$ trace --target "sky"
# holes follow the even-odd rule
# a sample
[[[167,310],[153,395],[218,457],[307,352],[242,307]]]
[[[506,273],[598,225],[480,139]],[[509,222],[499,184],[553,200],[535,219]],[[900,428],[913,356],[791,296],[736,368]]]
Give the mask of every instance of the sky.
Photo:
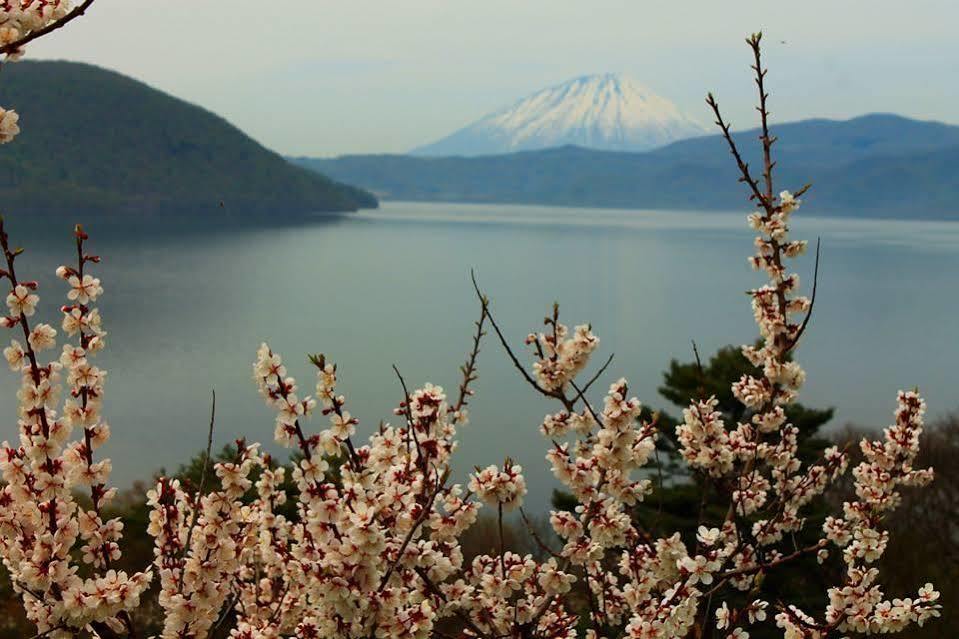
[[[803,2],[687,0],[486,0],[482,3],[459,0],[313,0],[295,3],[242,0],[97,0],[87,14],[63,30],[30,46],[29,57],[85,61],[116,70],[219,114],[268,147],[284,154],[324,157],[351,153],[402,152],[432,141],[534,91],[585,74],[625,71],[702,123],[711,121],[702,98],[712,90],[736,129],[754,125],[750,57],[743,38],[754,30],[765,32],[773,121],[820,117],[845,118],[872,112],[894,112],[912,117],[959,123],[959,3],[943,0],[807,0]]]

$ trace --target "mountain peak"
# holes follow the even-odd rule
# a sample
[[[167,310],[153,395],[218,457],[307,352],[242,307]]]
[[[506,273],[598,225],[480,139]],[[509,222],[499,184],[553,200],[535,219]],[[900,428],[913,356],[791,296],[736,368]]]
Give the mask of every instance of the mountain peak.
[[[596,149],[637,151],[651,149],[681,139],[706,134],[706,129],[702,125],[687,117],[670,101],[658,95],[628,75],[619,73],[604,73],[577,77],[539,91],[483,118],[443,139],[414,151],[422,155],[481,155],[573,145]]]

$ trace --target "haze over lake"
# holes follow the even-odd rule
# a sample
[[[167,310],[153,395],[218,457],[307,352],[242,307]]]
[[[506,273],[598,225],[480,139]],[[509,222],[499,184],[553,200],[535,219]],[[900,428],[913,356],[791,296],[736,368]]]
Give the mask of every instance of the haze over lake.
[[[97,219],[87,224],[91,249],[105,258],[95,271],[103,281],[102,310],[109,346],[97,361],[109,371],[105,414],[114,434],[104,453],[113,459],[115,483],[123,487],[165,465],[169,471],[205,445],[211,387],[217,390],[216,445],[243,435],[254,441],[272,442],[272,414],[257,395],[250,368],[258,345],[267,340],[299,380],[301,395],[313,393],[314,378],[305,354],[323,351],[339,365],[340,389],[364,436],[382,420],[398,420],[390,413],[403,396],[390,364],[396,363],[411,386],[433,381],[454,393],[479,307],[468,278],[472,267],[492,301],[493,313],[517,349],[557,299],[566,324],[591,323],[602,341],[590,373],[613,351],[616,357],[594,398],[599,400],[608,383],[623,375],[644,404],[680,413],[655,393],[670,358],[691,359],[690,339],[696,339],[705,358],[723,344],[751,342],[757,335],[745,289],[764,280],[746,264],[754,240],[743,213],[703,213],[387,202],[380,210],[283,226],[235,227],[229,222],[179,228],[175,222]],[[934,416],[956,408],[954,319],[959,313],[959,223],[822,219],[803,209],[795,220],[795,238],[823,239],[820,281],[813,321],[798,354],[811,379],[800,399],[806,406],[836,406],[835,427],[849,421],[880,427],[890,422],[897,389],[920,387]],[[499,463],[508,453],[526,468],[532,505],[545,506],[553,483],[543,459],[546,443],[537,430],[544,413],[558,409],[524,385],[492,334],[481,351],[471,425],[461,433],[456,465],[463,473],[476,464]],[[7,219],[13,242],[28,249],[17,265],[20,277],[41,279],[41,307],[34,319],[57,325],[66,287],[52,276],[55,266],[72,258],[71,220],[19,220]],[[8,371],[0,379],[0,401],[12,416],[17,379]],[[804,291],[812,285],[813,257],[799,260]],[[15,439],[15,425],[7,420],[0,439]],[[326,419],[318,415],[311,427],[324,428]]]

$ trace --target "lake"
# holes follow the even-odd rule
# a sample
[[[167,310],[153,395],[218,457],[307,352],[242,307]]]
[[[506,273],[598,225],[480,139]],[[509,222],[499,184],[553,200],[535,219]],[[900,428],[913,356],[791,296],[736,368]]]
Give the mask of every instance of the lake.
[[[724,344],[751,342],[757,335],[745,290],[763,281],[746,263],[754,239],[742,213],[596,210],[520,206],[388,203],[376,211],[281,226],[237,226],[228,221],[180,227],[176,222],[91,220],[91,249],[105,258],[95,271],[106,289],[100,305],[110,338],[97,363],[108,369],[106,415],[114,433],[105,453],[113,459],[115,483],[123,487],[164,467],[171,469],[204,447],[212,387],[217,393],[216,443],[224,444],[239,436],[266,442],[272,439],[272,413],[262,403],[252,381],[251,364],[260,341],[268,341],[307,391],[315,382],[305,354],[323,351],[339,365],[340,388],[364,435],[391,414],[403,393],[390,366],[395,363],[412,386],[432,381],[454,394],[479,308],[469,280],[473,268],[502,327],[520,351],[525,334],[538,328],[554,300],[569,325],[591,322],[602,342],[591,372],[612,352],[616,357],[597,393],[622,374],[643,403],[679,414],[655,392],[670,358],[691,359],[690,340],[696,339],[704,358]],[[890,421],[897,389],[919,386],[934,417],[959,406],[954,373],[957,357],[956,317],[959,313],[959,223],[806,218],[799,212],[793,235],[823,243],[816,312],[798,355],[809,376],[801,400],[809,406],[836,406],[835,428],[849,421],[880,428]],[[546,443],[537,430],[544,413],[556,409],[523,384],[492,334],[481,351],[471,425],[461,433],[457,464],[461,472],[511,456],[527,469],[532,507],[544,506],[554,483],[543,459]],[[51,275],[55,266],[73,257],[70,220],[21,220],[7,216],[13,242],[28,248],[17,264],[20,277],[40,279],[42,305],[37,317],[57,325],[65,286]],[[0,377],[1,439],[14,439],[15,376],[7,371]],[[812,279],[812,255],[797,262],[807,293]]]

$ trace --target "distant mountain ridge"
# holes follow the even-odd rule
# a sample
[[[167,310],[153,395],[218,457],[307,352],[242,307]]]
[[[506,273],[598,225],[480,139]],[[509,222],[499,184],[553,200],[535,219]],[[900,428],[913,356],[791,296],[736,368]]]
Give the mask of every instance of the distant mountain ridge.
[[[253,214],[294,215],[299,213],[348,211],[377,206],[376,198],[361,189],[342,184],[289,163],[283,157],[267,149],[218,116],[117,73],[86,64],[67,62],[27,61],[5,65],[0,79],[0,104],[20,113],[22,133],[12,142],[0,148],[0,194],[6,211],[38,214],[92,212],[143,214],[189,214],[225,211],[238,215]]]
[[[674,104],[645,87],[627,75],[609,73],[579,77],[539,91],[501,110],[494,112],[440,140],[412,151],[413,155],[436,156],[473,156],[541,149],[571,144],[595,149],[640,151],[654,148],[681,139],[707,133],[702,125],[684,115]]]
[[[471,158],[430,158],[395,155],[345,156],[333,159],[295,159],[297,163],[372,190],[386,199],[439,201],[542,204],[568,206],[718,210],[741,210],[749,206],[724,140],[718,134],[685,140],[644,153],[598,151],[571,146],[535,151]],[[890,114],[873,114],[843,121],[816,119],[773,126],[772,133],[780,138],[774,147],[778,163],[774,174],[778,188],[795,190],[810,181],[814,188],[805,197],[810,214],[939,219],[959,219],[959,126],[914,120]],[[755,172],[761,166],[756,129],[733,134]]]

